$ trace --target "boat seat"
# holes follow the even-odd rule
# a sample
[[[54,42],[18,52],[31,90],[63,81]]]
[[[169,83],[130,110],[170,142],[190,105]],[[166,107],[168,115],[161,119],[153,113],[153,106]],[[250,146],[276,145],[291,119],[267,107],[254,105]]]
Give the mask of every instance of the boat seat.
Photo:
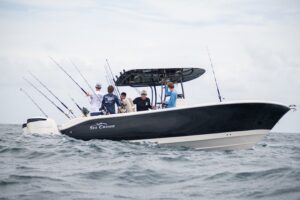
[[[189,104],[187,104],[187,100],[186,99],[182,99],[178,98],[176,102],[176,107],[185,107]]]
[[[178,98],[183,99],[184,97],[184,95],[182,94],[177,94],[177,98],[180,99]]]

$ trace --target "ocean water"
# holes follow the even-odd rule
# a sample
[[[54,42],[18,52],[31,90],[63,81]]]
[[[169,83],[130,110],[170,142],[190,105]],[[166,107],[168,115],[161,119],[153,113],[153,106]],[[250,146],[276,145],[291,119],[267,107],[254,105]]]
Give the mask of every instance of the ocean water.
[[[270,133],[261,142],[251,149],[235,151],[202,151],[184,148],[160,147],[149,144],[138,145],[125,142],[103,141],[99,140],[85,141],[76,140],[62,135],[51,136],[31,135],[23,135],[20,125],[0,125],[0,199],[148,199],[273,199],[280,199],[293,200],[300,199],[300,133]]]

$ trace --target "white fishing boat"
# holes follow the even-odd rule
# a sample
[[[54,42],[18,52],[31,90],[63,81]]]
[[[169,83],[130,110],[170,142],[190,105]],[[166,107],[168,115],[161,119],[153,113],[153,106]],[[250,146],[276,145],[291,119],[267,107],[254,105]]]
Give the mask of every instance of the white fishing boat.
[[[160,145],[181,146],[207,150],[218,149],[224,150],[245,149],[252,147],[263,138],[290,109],[289,107],[279,103],[255,101],[223,102],[210,104],[186,106],[179,106],[175,108],[163,108],[164,93],[162,89],[158,90],[164,85],[165,80],[171,81],[181,86],[181,93],[178,92],[178,101],[180,105],[185,105],[184,83],[197,78],[204,74],[206,70],[199,68],[164,68],[162,69],[137,69],[122,72],[115,82],[116,86],[121,87],[151,87],[151,94],[152,104],[160,109],[139,112],[125,113],[110,115],[90,116],[73,118],[58,126],[56,124],[54,120],[47,118],[34,118],[28,119],[26,124],[23,125],[25,132],[38,132],[61,133],[77,139],[86,140],[99,139],[136,142],[140,143],[149,142]],[[161,92],[160,99],[157,91]]]

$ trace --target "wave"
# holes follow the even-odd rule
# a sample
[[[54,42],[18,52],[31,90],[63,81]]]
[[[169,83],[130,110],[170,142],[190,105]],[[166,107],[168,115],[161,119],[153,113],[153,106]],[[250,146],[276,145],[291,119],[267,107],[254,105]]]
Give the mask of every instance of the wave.
[[[62,135],[46,136],[38,135],[23,135],[19,126],[12,126],[0,125],[0,199],[89,199],[293,199],[299,198],[300,166],[300,152],[299,135],[286,133],[271,133],[261,142],[251,150],[207,152],[184,148],[162,147],[151,144],[134,144],[127,142],[119,142],[104,140],[81,141]]]

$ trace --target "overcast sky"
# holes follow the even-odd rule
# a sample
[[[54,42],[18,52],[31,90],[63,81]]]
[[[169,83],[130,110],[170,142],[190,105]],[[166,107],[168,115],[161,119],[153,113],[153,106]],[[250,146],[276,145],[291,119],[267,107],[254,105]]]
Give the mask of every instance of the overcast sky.
[[[71,65],[70,59],[77,64],[92,85],[101,81],[103,88],[107,86],[104,67],[106,58],[108,58],[115,74],[123,69],[170,67],[200,67],[206,69],[206,73],[198,79],[187,83],[186,88],[187,97],[190,104],[214,103],[218,101],[206,47],[209,47],[222,96],[228,101],[247,100],[273,101],[285,104],[300,104],[300,1],[281,0],[232,1],[191,0],[179,1],[128,0],[124,1],[66,0],[0,0],[0,86],[1,90],[0,123],[22,123],[29,117],[41,115],[39,111],[19,90],[20,87],[26,89],[48,114],[59,122],[64,122],[64,116],[22,80],[23,75],[31,80],[28,69],[39,77],[58,96],[78,113],[69,96],[74,97],[79,104],[88,106],[87,98],[80,91],[53,63],[48,56],[52,56],[64,66],[81,85],[88,89],[84,82]],[[300,132],[300,111],[288,113],[275,128],[274,131],[291,132]],[[135,90],[127,88],[120,88],[134,98],[136,94]]]

